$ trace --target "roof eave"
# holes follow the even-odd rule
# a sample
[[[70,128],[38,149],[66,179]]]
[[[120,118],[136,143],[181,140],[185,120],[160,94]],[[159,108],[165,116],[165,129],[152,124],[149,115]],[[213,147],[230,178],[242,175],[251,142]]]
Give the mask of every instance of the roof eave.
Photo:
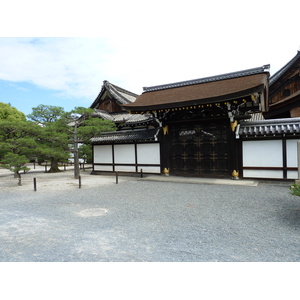
[[[118,89],[123,92],[133,97],[137,97],[139,96],[135,94],[119,87],[110,83],[109,81],[105,80],[104,80],[100,91],[98,95],[90,107],[91,108],[96,108],[96,105],[100,102],[106,91],[110,94],[111,97],[116,99],[119,103],[117,104],[122,105],[125,103],[127,104],[131,103],[133,102],[131,102],[118,92]]]
[[[265,84],[261,84],[257,86],[250,89],[249,89],[234,93],[211,98],[208,98],[192,100],[181,102],[176,102],[164,104],[151,105],[147,106],[137,106],[128,104],[126,105],[122,105],[122,108],[123,107],[131,112],[140,112],[151,111],[161,109],[169,109],[190,106],[208,104],[213,104],[213,103],[233,101],[237,99],[248,97],[255,93],[262,93],[264,90]]]
[[[270,65],[263,65],[265,66],[254,68],[228,73],[212,76],[197,79],[166,84],[155,86],[148,87],[144,87],[144,93],[162,90],[175,88],[193,85],[195,85],[212,82],[220,81],[248,76],[264,73],[270,74],[269,73]]]
[[[269,80],[270,86],[271,86],[275,84],[289,69],[300,57],[300,51],[297,51],[297,54],[286,64],[283,67],[270,77],[270,82]]]

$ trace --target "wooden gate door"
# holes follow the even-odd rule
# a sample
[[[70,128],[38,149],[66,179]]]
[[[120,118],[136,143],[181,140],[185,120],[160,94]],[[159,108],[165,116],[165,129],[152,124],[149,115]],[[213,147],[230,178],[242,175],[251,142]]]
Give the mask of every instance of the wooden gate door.
[[[229,177],[229,163],[228,122],[222,122],[218,123],[195,123],[170,126],[171,142],[171,174],[178,175],[209,177]]]

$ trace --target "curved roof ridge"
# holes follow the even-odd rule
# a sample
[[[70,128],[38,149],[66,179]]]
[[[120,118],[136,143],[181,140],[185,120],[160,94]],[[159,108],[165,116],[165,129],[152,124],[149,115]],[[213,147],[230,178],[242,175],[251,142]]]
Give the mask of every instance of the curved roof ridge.
[[[271,76],[269,82],[271,86],[280,76],[282,76],[289,68],[300,56],[300,51],[297,51],[297,53],[290,61],[274,74]]]
[[[299,123],[300,125],[300,117],[294,117],[296,118],[291,118],[273,119],[262,120],[252,121],[242,121],[240,122],[241,126],[258,125],[275,124],[286,124]]]
[[[103,84],[108,91],[112,94],[119,103],[120,104],[127,104],[132,103],[131,99],[128,99],[124,94],[127,94],[124,92],[122,93],[119,87],[116,86],[107,81],[104,81]],[[130,98],[136,98],[135,96],[130,95],[129,94]],[[125,91],[124,89],[123,91]]]
[[[133,103],[138,96],[138,95],[124,89],[113,84],[106,80],[104,80],[100,91],[98,95],[90,107],[94,108],[97,103],[101,98],[104,94],[106,90],[114,97],[119,105],[128,104]]]
[[[144,93],[149,92],[173,88],[186,86],[199,84],[218,81],[235,78],[241,77],[248,76],[265,72],[269,72],[270,66],[271,65],[264,65],[264,66],[245,70],[228,73],[223,74],[219,75],[211,76],[197,79],[166,84],[155,86],[148,87],[144,87]]]
[[[136,97],[138,97],[138,95],[132,92],[118,86],[109,82],[110,81],[104,80],[103,84],[104,83],[105,84],[106,83],[108,84],[117,90],[117,91],[128,94],[129,95]]]

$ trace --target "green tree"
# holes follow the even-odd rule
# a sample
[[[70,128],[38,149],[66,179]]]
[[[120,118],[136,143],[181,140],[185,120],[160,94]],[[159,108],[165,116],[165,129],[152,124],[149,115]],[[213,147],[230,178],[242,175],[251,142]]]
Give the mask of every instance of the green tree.
[[[29,162],[27,157],[24,155],[20,155],[9,152],[10,153],[5,154],[1,161],[1,162],[0,166],[6,168],[15,173],[17,178],[18,178],[18,185],[21,186],[21,174],[18,172],[22,171],[20,170],[27,171],[31,169],[25,166],[25,164]]]
[[[32,122],[27,121],[24,114],[6,104],[4,105],[0,104],[0,111],[0,163],[1,167],[7,168],[15,173],[15,176],[19,178],[19,184],[21,181],[21,176],[19,171],[24,170],[24,171],[29,169],[25,166],[31,158],[37,155],[39,150],[39,144],[36,142],[40,132],[40,127]]]
[[[18,155],[24,155],[29,158],[35,157],[39,152],[39,144],[36,142],[40,134],[40,127],[32,122],[28,121],[14,121],[0,120],[0,158],[6,154],[11,152]]]
[[[68,140],[70,139],[70,135],[67,130],[67,124],[63,121],[63,117],[65,114],[64,108],[57,106],[44,105],[40,105],[32,109],[32,113],[26,117],[31,120],[37,124],[41,127],[41,134],[39,139],[40,147],[41,147],[40,156],[47,160],[50,160],[51,164],[50,168],[48,172],[60,172],[58,165],[58,161],[67,161],[70,155],[69,149],[69,145]]]
[[[73,146],[74,162],[74,178],[78,179],[80,175],[79,160],[79,154],[80,144],[89,144],[91,138],[99,135],[103,132],[113,131],[116,130],[115,124],[108,120],[104,120],[97,117],[93,117],[94,110],[89,108],[80,107],[76,107],[75,109],[65,115],[64,118],[69,127],[69,132],[71,133],[71,137],[70,142]]]
[[[80,147],[78,148],[79,158],[85,159],[84,160],[84,162],[87,163],[92,163],[92,145],[88,143],[87,143],[80,145]]]
[[[100,134],[105,131],[111,131],[115,130],[115,126],[113,122],[94,117],[93,116],[94,110],[81,107],[78,107],[69,112],[64,112],[63,107],[40,105],[38,107],[34,108],[32,114],[28,115],[27,117],[41,126],[43,133],[41,136],[40,141],[44,146],[43,156],[48,156],[51,160],[51,167],[49,171],[54,172],[60,171],[58,167],[58,161],[70,158],[70,153],[73,152],[74,162],[74,177],[79,179],[79,144],[88,144],[91,138]]]
[[[0,120],[15,121],[25,121],[26,119],[26,118],[25,114],[24,114],[13,107],[9,104],[8,104],[1,102],[0,103]]]

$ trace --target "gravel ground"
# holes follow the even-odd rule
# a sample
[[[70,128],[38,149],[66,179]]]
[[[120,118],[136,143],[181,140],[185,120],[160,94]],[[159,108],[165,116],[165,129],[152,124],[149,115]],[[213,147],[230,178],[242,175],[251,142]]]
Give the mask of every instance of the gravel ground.
[[[61,174],[27,174],[23,176],[23,187],[16,186],[16,180],[6,177],[0,177],[0,261],[29,262],[143,262],[266,262],[293,262],[300,261],[300,198],[289,194],[289,183],[260,182],[258,186],[242,186],[154,182],[139,179],[135,177],[120,177],[117,185],[113,176],[93,176],[86,172],[82,172],[82,188],[78,189],[78,183],[72,176],[72,172],[68,171]],[[32,177],[37,177],[37,192],[33,191]]]

